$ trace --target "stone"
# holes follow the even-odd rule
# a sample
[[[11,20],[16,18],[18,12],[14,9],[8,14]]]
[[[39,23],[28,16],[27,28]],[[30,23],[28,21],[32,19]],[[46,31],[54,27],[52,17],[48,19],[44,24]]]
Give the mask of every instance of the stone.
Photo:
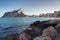
[[[57,34],[57,32],[55,28],[51,26],[43,30],[42,35],[43,36],[48,36],[52,38],[53,40]]]
[[[60,23],[58,23],[55,27],[58,33],[60,32]]]
[[[60,40],[60,33],[58,33],[55,38],[54,40]]]
[[[52,40],[50,37],[46,36],[47,37],[39,36],[33,39],[34,40]]]
[[[53,20],[51,24],[51,20],[49,21],[41,21],[43,22],[39,21],[33,22],[31,25],[22,32],[18,34],[15,34],[9,35],[5,37],[0,39],[1,40],[9,40],[7,39],[12,40],[51,40],[56,38],[54,37],[58,37],[57,34],[56,27],[58,29],[60,25],[60,23],[59,25],[56,23],[59,23],[59,21],[58,19],[57,22],[53,22]],[[7,28],[5,29],[3,30],[5,30],[9,29]]]
[[[29,25],[32,26],[40,26],[41,22],[39,21],[35,21],[37,22],[33,22],[32,24]]]
[[[60,22],[60,19],[56,19],[49,21],[48,24],[56,24]]]
[[[28,36],[24,33],[22,34],[20,34],[19,37],[20,40],[29,40],[29,36],[27,37]]]

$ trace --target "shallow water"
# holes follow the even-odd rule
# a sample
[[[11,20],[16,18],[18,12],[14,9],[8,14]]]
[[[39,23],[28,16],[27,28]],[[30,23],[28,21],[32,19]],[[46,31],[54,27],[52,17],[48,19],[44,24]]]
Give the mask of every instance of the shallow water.
[[[49,20],[52,19],[50,20],[55,19],[60,19],[60,18],[54,18],[42,17],[18,17],[14,18],[0,18],[0,38],[4,37],[10,34],[20,33],[21,32],[25,30],[32,22],[39,21]]]

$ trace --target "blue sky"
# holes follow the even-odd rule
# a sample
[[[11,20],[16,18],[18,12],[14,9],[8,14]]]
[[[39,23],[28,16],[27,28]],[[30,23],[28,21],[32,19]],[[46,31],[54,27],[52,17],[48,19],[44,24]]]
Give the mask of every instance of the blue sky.
[[[34,15],[32,14],[36,15],[39,15],[41,13],[51,13],[51,12],[60,10],[60,0],[0,0],[0,17],[6,12],[19,9],[22,8],[24,10],[25,14],[30,15]]]

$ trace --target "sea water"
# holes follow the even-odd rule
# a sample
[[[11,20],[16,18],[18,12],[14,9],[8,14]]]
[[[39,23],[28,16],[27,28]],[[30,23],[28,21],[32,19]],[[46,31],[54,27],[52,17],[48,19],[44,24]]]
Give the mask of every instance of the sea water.
[[[42,21],[55,19],[60,19],[60,18],[54,18],[42,17],[16,17],[14,18],[0,18],[0,38],[4,37],[11,34],[20,33],[26,29],[28,27],[29,27],[30,24],[36,21]]]

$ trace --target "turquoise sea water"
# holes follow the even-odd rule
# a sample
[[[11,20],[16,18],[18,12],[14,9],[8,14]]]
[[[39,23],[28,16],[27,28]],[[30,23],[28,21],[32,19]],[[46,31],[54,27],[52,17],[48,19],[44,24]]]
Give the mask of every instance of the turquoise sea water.
[[[19,33],[23,31],[28,27],[29,27],[29,26],[32,22],[39,21],[49,20],[52,19],[50,20],[55,19],[60,19],[60,18],[53,18],[41,17],[18,17],[14,18],[0,18],[0,38],[4,37],[11,34]]]

